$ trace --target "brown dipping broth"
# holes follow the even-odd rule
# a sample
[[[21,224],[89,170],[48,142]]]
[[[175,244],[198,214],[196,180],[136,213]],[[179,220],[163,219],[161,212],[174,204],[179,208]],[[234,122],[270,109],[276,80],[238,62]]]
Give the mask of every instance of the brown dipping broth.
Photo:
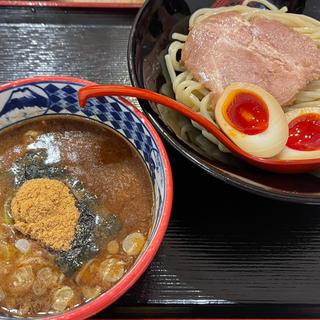
[[[32,316],[58,313],[76,306],[96,297],[110,288],[121,279],[134,263],[148,236],[153,221],[153,192],[151,180],[145,165],[139,153],[122,136],[110,129],[94,121],[74,116],[46,116],[30,120],[12,126],[0,132],[0,279],[0,313],[23,316]],[[40,147],[39,140],[46,141],[48,149],[46,153],[48,161],[55,161],[56,165],[66,168],[73,178],[81,182],[87,191],[96,196],[95,207],[100,216],[106,217],[111,213],[116,214],[121,223],[121,229],[104,244],[96,256],[88,261],[71,275],[64,274],[56,265],[54,255],[40,244],[15,230],[10,219],[5,213],[16,190],[10,170],[12,164],[30,151],[30,145]],[[15,246],[17,239],[27,239],[31,248],[25,254]],[[135,241],[136,250],[128,247],[128,241]]]

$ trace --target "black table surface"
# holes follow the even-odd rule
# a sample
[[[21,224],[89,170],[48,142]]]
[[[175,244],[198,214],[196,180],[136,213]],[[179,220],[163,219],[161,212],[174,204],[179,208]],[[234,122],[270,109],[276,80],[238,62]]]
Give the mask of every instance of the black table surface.
[[[144,317],[281,317],[320,317],[320,207],[275,201],[250,194],[223,183],[208,175],[167,146],[174,177],[174,200],[171,221],[164,241],[156,257],[146,272],[133,288],[112,306],[98,314],[95,318]],[[84,9],[0,8],[0,83],[32,76],[47,75],[65,75],[83,78],[100,83],[130,84],[127,68],[126,50],[129,33],[136,11]]]

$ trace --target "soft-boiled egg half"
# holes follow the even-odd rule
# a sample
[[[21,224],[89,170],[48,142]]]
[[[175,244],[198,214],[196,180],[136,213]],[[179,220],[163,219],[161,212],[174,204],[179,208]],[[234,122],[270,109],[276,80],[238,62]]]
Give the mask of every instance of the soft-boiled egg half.
[[[260,87],[252,84],[242,83],[235,83],[225,88],[224,92],[218,100],[215,109],[215,117],[218,124],[222,131],[237,145],[243,150],[252,155],[265,158],[270,158],[280,153],[285,146],[288,138],[288,127],[286,118],[282,108],[275,98],[270,94]]]
[[[310,107],[293,110],[285,114],[287,119],[289,130],[289,137],[286,145],[284,149],[277,157],[277,158],[285,160],[302,160],[320,158],[320,107]]]

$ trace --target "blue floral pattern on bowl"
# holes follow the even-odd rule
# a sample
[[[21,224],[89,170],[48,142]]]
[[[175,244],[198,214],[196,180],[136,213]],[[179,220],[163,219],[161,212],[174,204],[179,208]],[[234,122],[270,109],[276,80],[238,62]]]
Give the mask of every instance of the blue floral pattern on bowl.
[[[17,85],[0,91],[0,129],[4,128],[20,121],[44,115],[68,114],[92,119],[100,122],[115,130],[131,142],[141,155],[149,171],[153,183],[155,203],[154,210],[155,216],[152,234],[154,235],[160,221],[160,217],[163,210],[166,188],[164,165],[159,148],[143,120],[144,119],[138,117],[131,106],[124,103],[115,97],[105,97],[90,99],[84,109],[79,108],[77,92],[85,84],[62,81],[36,81],[21,85]]]

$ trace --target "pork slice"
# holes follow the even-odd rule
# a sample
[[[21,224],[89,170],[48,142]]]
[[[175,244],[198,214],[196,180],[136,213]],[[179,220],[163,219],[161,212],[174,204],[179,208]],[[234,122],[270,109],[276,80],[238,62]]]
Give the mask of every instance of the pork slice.
[[[290,63],[297,67],[306,68],[311,72],[315,72],[319,77],[320,70],[319,49],[314,41],[308,37],[301,34],[281,23],[277,21],[272,21],[268,19],[256,17],[253,21],[253,29],[256,35],[257,43],[262,44],[281,55],[284,60],[286,59],[291,60]]]
[[[201,82],[218,97],[226,86],[234,82],[249,82],[260,86],[273,95],[281,105],[286,105],[291,102],[295,95],[311,81],[320,78],[320,51],[313,41],[281,23],[263,18],[256,18],[249,22],[236,12],[228,12],[209,17],[191,30],[182,51],[182,60],[195,79]]]

